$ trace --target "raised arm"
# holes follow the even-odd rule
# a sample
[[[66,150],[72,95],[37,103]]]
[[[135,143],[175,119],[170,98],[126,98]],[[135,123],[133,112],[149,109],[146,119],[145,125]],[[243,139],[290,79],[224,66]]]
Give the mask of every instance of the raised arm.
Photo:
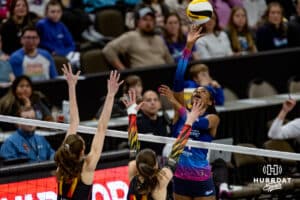
[[[91,149],[86,159],[86,166],[88,171],[94,171],[99,160],[101,155],[101,153],[103,146],[105,135],[107,129],[108,123],[110,119],[114,100],[116,94],[119,88],[119,86],[124,82],[122,81],[119,82],[120,76],[120,75],[117,71],[113,71],[110,73],[110,77],[108,81],[107,79],[107,89],[108,89],[104,105],[103,110],[99,119],[97,129],[91,145]]]
[[[295,107],[296,103],[297,102],[293,99],[287,99],[283,104],[282,108],[276,118],[273,122],[268,132],[268,137],[272,138],[273,139],[284,139],[291,138],[298,135],[298,133],[300,126],[296,125],[299,123],[294,123],[290,122],[285,125],[283,125],[283,123],[285,119],[287,114]]]
[[[128,165],[129,165],[129,179],[131,180],[134,175],[135,177],[136,171],[136,166],[135,159],[136,155],[140,148],[140,144],[138,140],[138,133],[136,121],[136,115],[138,111],[141,107],[143,103],[142,101],[138,106],[136,103],[136,95],[135,90],[129,90],[128,94],[128,98],[126,98],[122,99],[123,102],[127,109],[128,117],[129,117],[128,134],[128,142],[130,150],[130,161]]]
[[[192,49],[194,45],[194,44],[197,40],[198,39],[204,35],[205,34],[201,34],[202,29],[203,28],[195,25],[192,25],[191,30],[188,34],[187,39],[186,47],[184,49],[181,57],[178,63],[175,74],[174,81],[174,89],[173,87],[175,97],[180,104],[184,105],[184,92],[183,94],[184,88],[184,77],[188,64],[189,59],[191,55]]]
[[[187,118],[185,124],[181,130],[180,133],[177,138],[172,147],[172,149],[168,159],[166,167],[170,169],[173,173],[175,171],[176,165],[178,161],[180,156],[183,151],[186,144],[190,135],[192,129],[192,125],[201,114],[202,114],[203,110],[203,104],[199,102],[195,102],[193,105],[191,112],[187,114]]]
[[[80,72],[79,70],[75,76],[72,72],[72,68],[70,64],[66,65],[64,63],[62,70],[68,84],[68,91],[69,97],[70,111],[69,115],[70,119],[70,124],[66,135],[65,138],[72,134],[76,134],[77,129],[80,121],[79,116],[77,103],[76,96],[76,86]]]

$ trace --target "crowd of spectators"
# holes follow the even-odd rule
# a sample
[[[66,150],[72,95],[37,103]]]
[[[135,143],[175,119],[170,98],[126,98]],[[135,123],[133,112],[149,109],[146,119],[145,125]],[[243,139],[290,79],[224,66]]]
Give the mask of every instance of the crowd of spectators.
[[[69,62],[75,66],[74,70],[80,69],[80,63],[81,53],[89,50],[82,48],[81,43],[92,42],[91,48],[103,48],[104,55],[111,67],[120,70],[131,68],[152,66],[172,63],[176,63],[184,47],[187,32],[190,23],[184,12],[190,0],[116,0],[112,1],[102,0],[91,1],[85,0],[43,0],[39,1],[11,0],[1,5],[1,20],[0,33],[2,41],[1,64],[6,66],[1,71],[6,72],[2,75],[1,80],[7,82],[13,81],[14,77],[25,74],[28,67],[26,60],[31,60],[32,56],[25,53],[21,63],[16,63],[9,58],[19,54],[26,49],[25,43],[34,43],[41,51],[45,50],[52,56],[65,56]],[[289,0],[285,1],[237,0],[211,0],[214,10],[214,14],[209,22],[204,25],[207,35],[197,41],[193,51],[192,60],[207,59],[228,56],[236,56],[263,51],[284,48],[299,46],[300,42],[298,36],[300,31],[299,16],[299,1]],[[116,38],[104,36],[96,26],[97,15],[109,8],[119,10],[122,14],[125,27],[125,32]],[[37,27],[39,39],[25,39],[22,34],[24,27]],[[57,73],[53,71],[52,60],[46,56],[51,66],[43,70],[49,70],[43,79],[55,78]],[[39,59],[34,59],[29,65],[40,66],[44,67],[45,63]],[[134,22],[133,27],[125,23],[128,19]],[[11,66],[4,61],[8,60]],[[42,80],[39,78],[32,81]]]

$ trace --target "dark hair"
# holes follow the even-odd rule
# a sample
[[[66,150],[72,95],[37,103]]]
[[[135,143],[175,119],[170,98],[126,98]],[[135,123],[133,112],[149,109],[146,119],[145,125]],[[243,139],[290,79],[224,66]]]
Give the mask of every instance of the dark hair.
[[[55,154],[55,155],[54,159],[56,163],[58,168],[57,175],[57,179],[59,180],[62,178],[66,181],[76,177],[80,178],[80,176],[83,164],[83,160],[81,158],[81,153],[84,148],[85,143],[84,142],[81,136],[80,136],[76,134],[73,134],[69,135],[58,149]]]
[[[150,194],[159,182],[158,181],[157,175],[159,171],[159,169],[155,167],[157,166],[156,154],[153,150],[149,149],[142,149],[137,155],[136,160],[136,164],[137,170],[139,175],[143,177],[143,182],[138,182],[139,186],[137,189],[139,194]]]
[[[31,25],[28,25],[26,26],[22,29],[21,36],[21,37],[28,31],[35,31],[39,37],[39,32],[37,28],[35,26]]]
[[[140,77],[136,75],[130,75],[126,77],[124,81],[122,91],[123,89],[123,94],[127,94],[129,90],[129,88],[138,84],[139,82],[142,86],[142,81]]]
[[[9,9],[10,16],[11,18],[14,14],[14,10],[18,1],[22,1],[20,0],[13,0],[10,2]],[[25,4],[27,8],[27,15],[29,12],[29,6],[27,0],[22,0]]]
[[[28,76],[24,75],[23,75],[16,77],[16,78],[13,82],[11,88],[13,95],[16,96],[16,90],[21,81],[26,80],[31,88],[33,88],[33,84],[31,80]]]
[[[212,103],[210,106],[209,104],[206,110],[206,113],[209,114],[214,114],[218,115],[218,113],[215,107],[215,92],[214,88],[213,88],[210,86],[199,86],[202,87],[206,90],[208,91],[209,95],[209,99]],[[195,91],[199,88],[197,88],[193,91]]]
[[[186,41],[185,36],[182,31],[182,24],[180,16],[176,13],[170,13],[165,17],[164,24],[165,22],[165,26],[167,22],[170,17],[175,16],[179,22],[178,41],[180,43],[182,43]],[[165,38],[167,43],[174,43],[171,40],[171,36],[166,30],[165,28],[164,33],[164,38]]]
[[[6,95],[3,96],[0,100],[0,113],[5,114],[13,115],[17,115],[19,109],[23,104],[17,97],[16,92],[17,88],[21,81],[26,80],[29,84],[32,89],[32,82],[29,77],[25,75],[22,75],[18,77],[13,81],[11,86],[9,90]]]
[[[60,7],[63,11],[63,6],[61,2],[57,0],[51,0],[46,4],[45,11],[45,15],[46,15],[50,6],[60,6]]]

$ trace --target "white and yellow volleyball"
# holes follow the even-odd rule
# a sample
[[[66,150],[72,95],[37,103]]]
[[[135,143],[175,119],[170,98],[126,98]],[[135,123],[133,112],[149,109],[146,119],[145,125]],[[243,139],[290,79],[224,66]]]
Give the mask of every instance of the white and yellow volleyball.
[[[188,17],[193,24],[197,24],[200,25],[205,23],[209,21],[211,17],[213,12],[213,8],[211,4],[208,0],[192,0],[188,5],[187,10],[186,8],[186,13]]]

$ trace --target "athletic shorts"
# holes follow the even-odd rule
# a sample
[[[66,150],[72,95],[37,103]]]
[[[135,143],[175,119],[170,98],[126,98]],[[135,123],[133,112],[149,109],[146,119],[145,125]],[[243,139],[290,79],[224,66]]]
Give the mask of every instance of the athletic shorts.
[[[173,181],[173,192],[179,195],[188,196],[193,198],[198,197],[204,197],[211,196],[216,194],[215,189],[215,187],[212,178],[210,178],[204,181],[200,181],[186,180],[178,178],[174,176]]]

